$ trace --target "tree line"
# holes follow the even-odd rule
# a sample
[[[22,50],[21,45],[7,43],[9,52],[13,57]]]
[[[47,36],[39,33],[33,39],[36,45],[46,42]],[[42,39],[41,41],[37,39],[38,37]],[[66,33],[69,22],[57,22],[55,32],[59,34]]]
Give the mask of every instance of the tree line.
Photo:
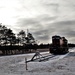
[[[8,28],[4,25],[0,24],[0,46],[6,46],[10,45],[13,46],[14,45],[23,46],[27,44],[36,44],[36,41],[32,34],[28,32],[26,36],[26,34],[24,30],[21,30],[16,36],[14,32],[13,34],[13,31],[9,28]]]

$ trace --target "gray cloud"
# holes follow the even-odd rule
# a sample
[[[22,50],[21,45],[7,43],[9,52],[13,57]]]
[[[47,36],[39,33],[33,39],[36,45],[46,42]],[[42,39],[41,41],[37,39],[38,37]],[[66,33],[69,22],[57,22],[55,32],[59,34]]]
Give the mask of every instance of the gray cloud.
[[[13,1],[15,0],[10,1],[10,0],[8,1],[4,0],[2,1],[0,0],[0,22],[7,26],[8,27],[14,30],[14,32],[18,33],[21,30],[27,31],[25,30],[29,29],[29,31],[33,34],[36,39],[46,43],[47,41],[49,44],[49,40],[51,39],[51,36],[56,35],[60,35],[66,37],[67,37],[67,39],[71,42],[75,42],[75,0],[17,0]],[[6,1],[5,3],[3,2]]]
[[[71,42],[75,42],[73,41],[75,37],[75,20],[70,20],[68,21],[60,21],[52,24],[52,27],[53,25],[55,30],[52,32],[51,36],[53,34],[56,34],[67,37],[67,39]],[[48,26],[48,28],[49,28],[49,27]]]
[[[35,18],[28,19],[22,18],[17,21],[19,22],[17,22],[21,30],[22,29],[28,28],[31,33],[32,31],[32,33],[35,37],[35,38],[39,40],[44,41],[48,40],[51,32],[53,32],[54,29],[49,27],[49,28],[48,30],[48,26],[50,26],[50,23],[51,21],[56,19],[56,17],[51,17],[48,15],[40,15],[42,16],[38,16]]]
[[[56,17],[51,17],[48,15],[40,15],[42,16],[38,16],[35,18],[29,18],[31,19],[22,18],[18,19],[17,25],[21,28],[24,28],[25,30],[25,27],[32,30],[37,30],[35,31],[45,29],[47,28],[47,24],[48,26],[50,21],[51,23],[51,21],[56,19]]]
[[[44,37],[44,41],[46,37],[47,39],[49,37],[47,33],[50,33],[48,32],[50,31],[41,29],[37,31],[32,33],[40,39],[42,36],[42,41]]]
[[[51,36],[56,35],[64,36],[65,37],[71,42],[73,42],[73,39],[75,42],[74,36],[75,38],[75,1],[73,0],[56,0],[58,1],[53,0],[49,1],[51,0],[46,1],[48,0],[41,1],[39,0],[39,4],[38,2],[37,6],[35,5],[38,9],[37,11],[43,10],[42,14],[44,15],[40,14],[40,16],[37,16],[33,18],[27,18],[29,19],[25,18],[19,18],[17,24],[20,28],[17,29],[26,29],[28,28],[31,33],[32,31],[32,33],[35,37],[37,39],[42,41],[42,42],[46,41],[45,42],[47,41],[49,43],[48,39],[49,41],[51,38]],[[40,9],[38,8],[41,7]],[[40,13],[42,12],[38,12]]]
[[[44,42],[46,42],[46,40],[49,42],[48,40],[50,40],[51,36],[56,35],[58,35],[66,37],[71,40],[69,41],[72,41],[75,36],[75,29],[74,31],[75,27],[75,20],[69,20],[63,21],[65,20],[61,21],[57,21],[56,23],[56,21],[52,23],[49,22],[53,21],[57,19],[56,17],[52,17],[44,15],[41,15],[39,19],[39,16],[35,18],[27,19],[23,18],[18,20],[17,24],[18,23],[20,27],[21,30],[22,28],[25,29],[25,27],[29,29],[30,33],[31,31],[32,33],[35,37],[35,38]]]

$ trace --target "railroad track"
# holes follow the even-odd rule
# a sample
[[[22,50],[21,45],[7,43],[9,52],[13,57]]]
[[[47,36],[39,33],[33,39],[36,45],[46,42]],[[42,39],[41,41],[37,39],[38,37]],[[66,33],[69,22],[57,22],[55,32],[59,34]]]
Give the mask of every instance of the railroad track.
[[[41,60],[40,58],[39,62],[50,60],[48,59],[55,57],[57,55],[47,55],[49,56],[44,56]]]
[[[38,58],[36,58],[33,60],[27,60],[27,62],[41,62],[51,60],[58,60],[63,58],[69,55],[70,53],[69,51],[69,53],[62,55],[51,55],[53,54],[44,55]]]
[[[38,62],[47,61],[51,58],[55,57],[57,55],[53,55],[49,54],[49,55],[42,56],[38,58],[36,58],[33,60],[27,60],[27,62]]]

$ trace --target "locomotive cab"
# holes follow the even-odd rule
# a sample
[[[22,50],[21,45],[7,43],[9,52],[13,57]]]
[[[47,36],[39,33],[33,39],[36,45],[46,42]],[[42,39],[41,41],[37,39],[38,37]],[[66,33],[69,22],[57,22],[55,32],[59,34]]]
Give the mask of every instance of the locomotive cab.
[[[56,35],[54,36],[52,36],[52,44],[51,44],[49,49],[50,53],[55,54],[64,54],[68,52],[68,42],[66,38],[65,37],[61,37]]]

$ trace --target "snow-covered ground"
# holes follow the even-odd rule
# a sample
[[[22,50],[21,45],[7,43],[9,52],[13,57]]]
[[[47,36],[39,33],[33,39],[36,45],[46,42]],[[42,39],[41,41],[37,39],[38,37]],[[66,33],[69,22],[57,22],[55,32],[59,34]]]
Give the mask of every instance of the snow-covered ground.
[[[35,53],[28,54],[16,55],[8,56],[4,56],[0,57],[0,75],[75,75],[75,49],[70,49],[70,53],[68,53],[64,55],[59,55],[55,57],[50,59],[50,60],[43,62],[29,62],[27,63],[28,67],[28,70],[25,69],[26,65],[25,64],[25,57],[26,57],[28,61],[34,54]],[[47,52],[42,52],[41,54],[45,55],[46,53],[46,55],[50,53]]]

